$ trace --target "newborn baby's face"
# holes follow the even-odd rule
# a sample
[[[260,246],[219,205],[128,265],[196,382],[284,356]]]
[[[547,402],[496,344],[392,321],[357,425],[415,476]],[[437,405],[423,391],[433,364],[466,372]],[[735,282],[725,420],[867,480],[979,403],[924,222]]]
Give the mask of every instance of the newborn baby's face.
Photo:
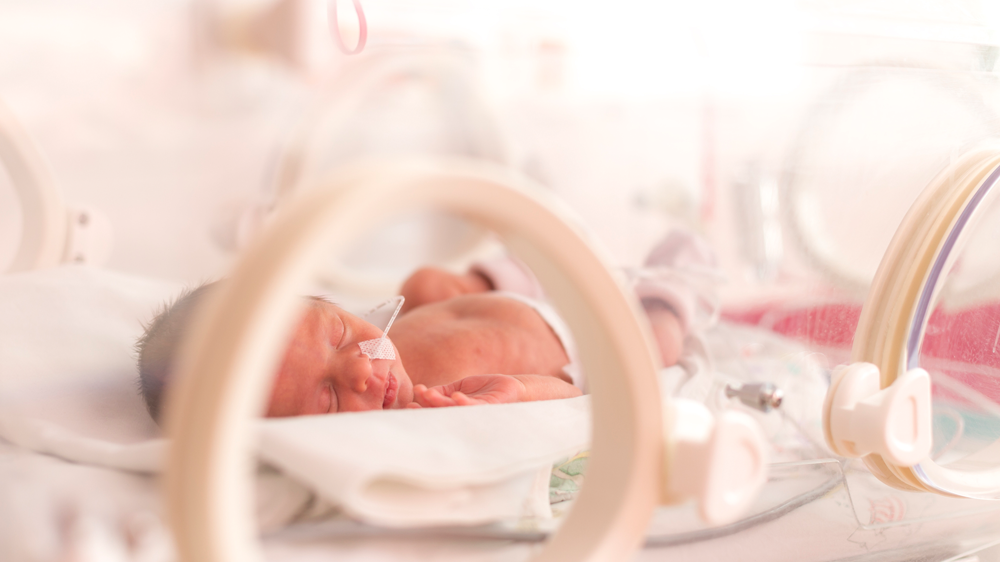
[[[371,324],[323,300],[310,298],[304,315],[287,350],[274,386],[266,416],[275,417],[396,408],[403,408],[413,400],[412,382],[406,373],[397,351],[395,360],[371,360],[360,351],[359,342],[381,337],[383,332]]]

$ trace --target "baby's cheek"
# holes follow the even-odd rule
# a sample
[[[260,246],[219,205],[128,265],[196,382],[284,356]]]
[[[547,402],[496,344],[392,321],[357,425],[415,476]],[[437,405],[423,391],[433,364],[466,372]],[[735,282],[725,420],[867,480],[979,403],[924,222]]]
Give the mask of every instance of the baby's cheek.
[[[279,417],[292,415],[289,411],[288,405],[290,398],[288,379],[286,372],[283,367],[276,376],[272,384],[271,391],[266,412],[266,417]]]
[[[267,417],[277,417],[315,413],[302,411],[304,406],[301,402],[304,379],[308,378],[310,358],[313,354],[308,349],[298,345],[294,342],[290,345],[271,384],[271,389],[267,412]]]

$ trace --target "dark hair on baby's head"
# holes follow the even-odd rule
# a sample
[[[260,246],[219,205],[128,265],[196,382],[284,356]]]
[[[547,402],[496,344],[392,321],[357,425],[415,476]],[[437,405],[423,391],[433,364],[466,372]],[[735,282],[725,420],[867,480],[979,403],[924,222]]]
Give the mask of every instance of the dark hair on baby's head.
[[[138,357],[139,389],[152,418],[159,423],[162,410],[163,397],[173,375],[182,338],[189,331],[193,314],[205,295],[218,283],[206,283],[192,290],[185,291],[171,304],[165,306],[146,327],[144,333],[138,340],[135,347]]]

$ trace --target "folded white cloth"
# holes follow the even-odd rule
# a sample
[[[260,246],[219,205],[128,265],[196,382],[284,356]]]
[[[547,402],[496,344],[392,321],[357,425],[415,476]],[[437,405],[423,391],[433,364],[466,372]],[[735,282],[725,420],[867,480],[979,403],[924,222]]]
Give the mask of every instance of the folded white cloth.
[[[553,461],[587,447],[590,435],[589,396],[564,400],[451,408],[350,413],[262,421],[258,426],[261,459],[281,469],[360,520],[388,526],[483,523],[505,518],[549,515],[548,478]]]
[[[159,473],[165,459],[166,447],[163,439],[153,439],[139,443],[123,444],[82,435],[51,421],[28,417],[23,417],[5,412],[0,414],[0,437],[13,444],[35,452],[47,454],[78,463],[143,473]]]
[[[374,524],[393,526],[417,526],[451,524],[475,524],[520,517],[549,517],[548,476],[554,461],[588,446],[590,429],[589,396],[566,400],[437,409],[380,411],[257,421],[258,457],[356,518]],[[158,439],[125,443],[78,433],[68,425],[19,413],[0,413],[0,437],[20,447],[88,465],[147,473],[160,472],[166,453],[166,440]]]

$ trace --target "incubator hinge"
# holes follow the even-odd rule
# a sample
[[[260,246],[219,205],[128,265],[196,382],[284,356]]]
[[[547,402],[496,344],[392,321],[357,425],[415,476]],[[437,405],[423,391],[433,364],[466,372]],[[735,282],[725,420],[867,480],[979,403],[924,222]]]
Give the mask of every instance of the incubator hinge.
[[[726,523],[738,518],[756,497],[767,478],[768,443],[754,420],[747,414],[733,410],[724,411],[716,419],[702,403],[686,399],[673,399],[666,406],[664,433],[666,440],[664,454],[664,479],[662,503],[673,504],[692,499],[697,500],[700,516],[705,522],[714,525]]]
[[[900,466],[913,466],[929,456],[932,444],[931,394],[930,376],[924,369],[913,369],[897,379],[887,388],[880,389],[880,373],[878,367],[870,363],[855,363],[835,368],[824,406],[824,430],[828,444],[836,454],[847,457],[857,458],[876,453],[892,464]]]

